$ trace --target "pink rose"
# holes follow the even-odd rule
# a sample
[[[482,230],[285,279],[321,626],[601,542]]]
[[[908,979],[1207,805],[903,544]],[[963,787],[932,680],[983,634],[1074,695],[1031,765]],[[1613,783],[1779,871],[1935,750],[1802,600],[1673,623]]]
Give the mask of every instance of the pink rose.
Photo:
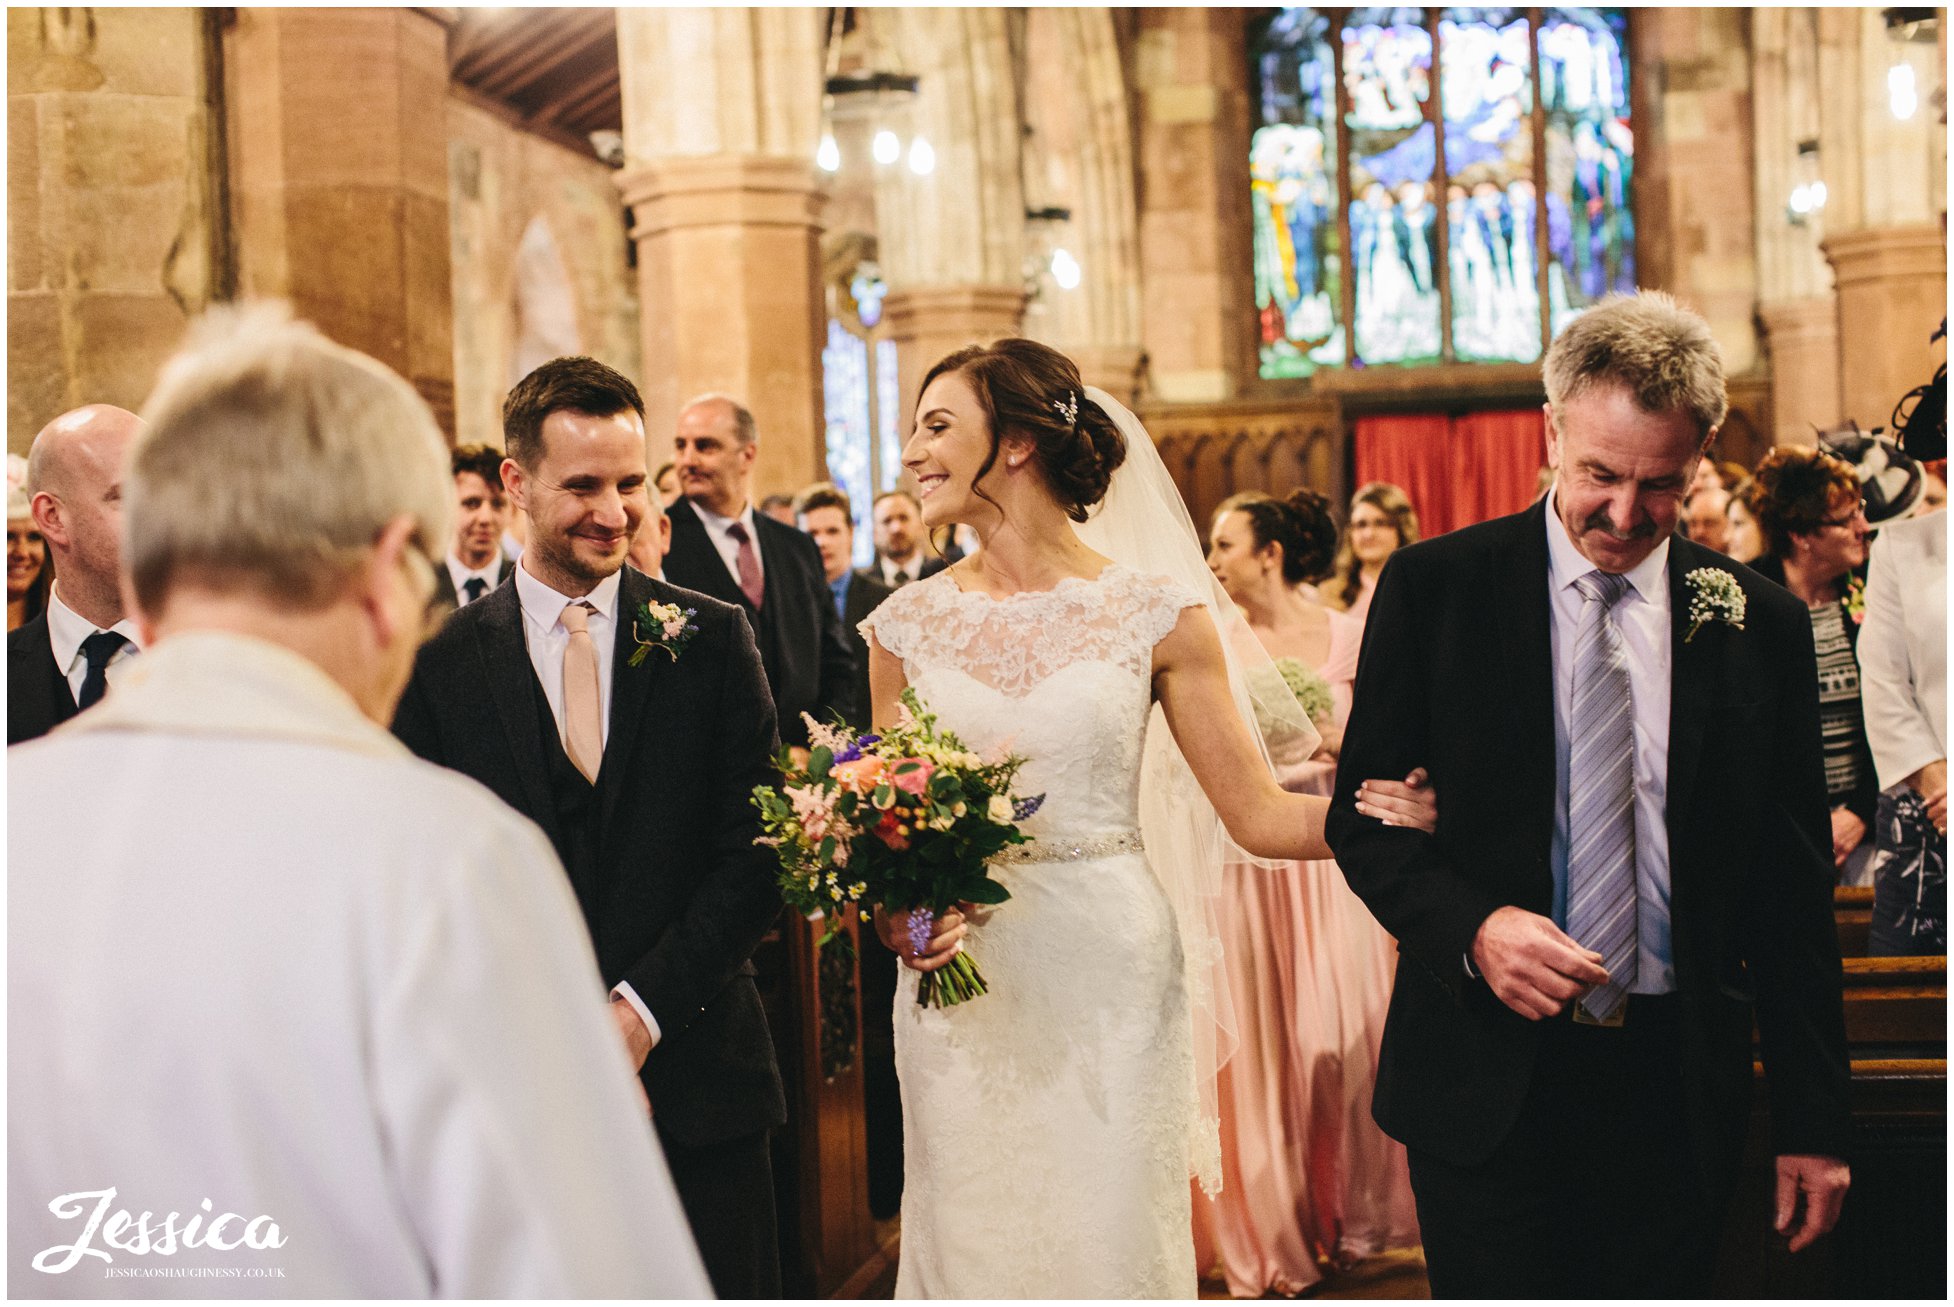
[[[922,796],[935,769],[934,764],[921,758],[908,758],[897,761],[893,769],[890,782],[898,789],[913,796]]]

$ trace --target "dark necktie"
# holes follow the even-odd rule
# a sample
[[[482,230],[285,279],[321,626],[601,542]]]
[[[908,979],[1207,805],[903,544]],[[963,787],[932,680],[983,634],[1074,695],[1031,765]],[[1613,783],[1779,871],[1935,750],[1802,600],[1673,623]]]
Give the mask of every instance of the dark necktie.
[[[466,596],[464,604],[473,602],[481,598],[488,588],[487,583],[483,578],[476,576],[466,580],[463,587]]]
[[[764,585],[757,554],[752,541],[742,522],[735,521],[728,528],[728,535],[738,543],[737,568],[740,588],[756,611],[762,607],[764,596]]]
[[[86,663],[86,672],[77,700],[78,709],[89,708],[102,699],[107,687],[106,668],[117,652],[130,641],[126,637],[114,631],[98,631],[85,639],[81,645],[81,652]]]
[[[907,584],[911,578],[905,569],[898,568],[892,579],[893,586],[900,587]]]

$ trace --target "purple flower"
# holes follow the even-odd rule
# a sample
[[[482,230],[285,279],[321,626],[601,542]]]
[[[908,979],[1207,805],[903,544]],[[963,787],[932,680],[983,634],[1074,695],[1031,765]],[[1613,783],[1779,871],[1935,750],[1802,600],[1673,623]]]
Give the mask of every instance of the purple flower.
[[[868,748],[872,747],[880,742],[883,737],[873,734],[861,736],[856,743],[862,748]]]
[[[1014,805],[1013,812],[1014,823],[1022,823],[1037,813],[1042,806],[1045,796],[1041,794],[1033,797],[1017,800]]]
[[[920,957],[926,948],[934,932],[934,920],[932,915],[918,912],[911,915],[906,928],[905,936],[911,947],[912,956]]]
[[[849,742],[844,749],[834,755],[834,762],[839,763],[860,760],[862,753],[859,742]]]

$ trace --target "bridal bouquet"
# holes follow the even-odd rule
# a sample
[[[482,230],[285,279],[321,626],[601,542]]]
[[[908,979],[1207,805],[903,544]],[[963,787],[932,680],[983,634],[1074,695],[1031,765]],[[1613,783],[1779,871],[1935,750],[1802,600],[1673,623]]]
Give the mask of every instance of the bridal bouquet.
[[[806,766],[796,767],[784,752],[779,760],[781,787],[757,787],[752,794],[766,833],[757,841],[777,850],[783,898],[790,907],[810,917],[852,904],[873,903],[888,911],[911,911],[911,943],[920,950],[933,933],[934,918],[961,902],[996,904],[1009,899],[1009,890],[989,876],[988,862],[1007,847],[1030,841],[1018,826],[1036,812],[1044,796],[1018,797],[1011,788],[1024,758],[1001,751],[980,758],[925,710],[911,689],[904,689],[897,724],[883,735],[859,734],[844,726],[824,726],[807,717],[811,750]],[[944,967],[921,974],[917,1003],[927,1006],[950,1006],[985,993],[988,986],[969,954],[960,952]]]

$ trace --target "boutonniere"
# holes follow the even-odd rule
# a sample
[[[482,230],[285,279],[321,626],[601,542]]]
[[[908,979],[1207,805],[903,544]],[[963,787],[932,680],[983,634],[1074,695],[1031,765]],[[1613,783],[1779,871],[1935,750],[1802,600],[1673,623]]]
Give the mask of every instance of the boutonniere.
[[[1855,626],[1862,625],[1865,617],[1865,581],[1855,574],[1850,576],[1841,602],[1845,613]]]
[[[1698,568],[1687,573],[1685,579],[1690,590],[1689,625],[1684,638],[1685,643],[1691,641],[1702,628],[1712,622],[1721,622],[1742,631],[1746,610],[1746,597],[1736,578],[1727,570],[1716,568]]]
[[[691,620],[698,610],[691,608],[682,609],[674,604],[646,604],[641,605],[634,620],[633,639],[638,646],[628,660],[628,666],[638,667],[653,649],[665,652],[675,663],[680,652],[700,630]]]

